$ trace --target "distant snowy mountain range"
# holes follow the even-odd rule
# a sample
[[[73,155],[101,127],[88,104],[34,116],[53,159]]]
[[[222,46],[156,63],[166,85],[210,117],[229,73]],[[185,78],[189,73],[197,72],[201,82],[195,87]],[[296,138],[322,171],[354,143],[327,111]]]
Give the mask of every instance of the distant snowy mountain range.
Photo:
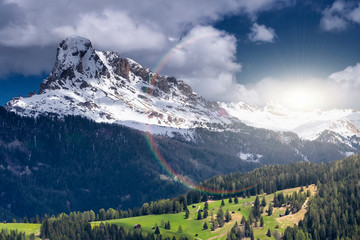
[[[318,140],[336,143],[341,142],[351,146],[359,146],[360,128],[360,112],[352,109],[321,111],[291,111],[275,104],[269,104],[262,109],[242,102],[236,103],[214,102],[208,101],[194,92],[190,86],[174,77],[162,76],[152,72],[129,58],[121,58],[118,53],[109,51],[96,51],[89,40],[81,37],[73,36],[62,41],[57,50],[56,63],[49,77],[42,82],[39,93],[32,93],[27,97],[14,98],[5,105],[7,109],[23,116],[54,115],[80,115],[99,122],[117,123],[144,131],[149,131],[156,134],[170,134],[174,132],[188,132],[197,127],[218,131],[225,129],[237,131],[234,124],[241,122],[257,128],[263,128],[276,131],[288,131],[296,133],[301,138],[308,140]]]

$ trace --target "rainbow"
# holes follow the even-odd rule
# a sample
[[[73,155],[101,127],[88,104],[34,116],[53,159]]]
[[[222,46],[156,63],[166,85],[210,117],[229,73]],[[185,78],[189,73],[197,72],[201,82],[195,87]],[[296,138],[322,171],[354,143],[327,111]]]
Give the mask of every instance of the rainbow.
[[[239,189],[229,190],[221,190],[208,188],[196,183],[189,179],[177,173],[167,161],[161,153],[152,134],[150,132],[152,131],[146,131],[145,138],[150,150],[156,161],[167,174],[187,188],[197,191],[213,195],[219,195],[236,194],[241,193],[252,188],[256,187],[260,182],[254,184],[250,186]],[[217,34],[209,34],[200,36],[193,38],[188,39],[179,43],[165,54],[158,63],[154,69],[154,75],[149,80],[149,84],[153,85],[158,75],[166,64],[177,51],[194,42],[207,37],[216,36],[220,35],[219,33]],[[146,93],[150,94],[153,92],[149,88]]]

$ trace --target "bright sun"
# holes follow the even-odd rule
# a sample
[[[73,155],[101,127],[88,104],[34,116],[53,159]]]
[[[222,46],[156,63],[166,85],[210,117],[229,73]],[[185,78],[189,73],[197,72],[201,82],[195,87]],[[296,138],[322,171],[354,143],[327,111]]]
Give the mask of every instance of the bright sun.
[[[290,109],[299,110],[311,110],[322,107],[324,99],[324,94],[319,87],[311,84],[307,84],[301,85],[295,84],[297,85],[286,87],[281,95],[281,100],[282,104]]]

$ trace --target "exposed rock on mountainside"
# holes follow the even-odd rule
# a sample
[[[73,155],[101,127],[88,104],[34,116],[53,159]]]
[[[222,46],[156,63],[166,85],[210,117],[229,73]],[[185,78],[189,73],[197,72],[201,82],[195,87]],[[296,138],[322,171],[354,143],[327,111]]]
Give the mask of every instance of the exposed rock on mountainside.
[[[54,115],[81,115],[98,122],[117,123],[141,130],[159,134],[168,134],[175,131],[181,132],[200,127],[218,131],[227,130],[239,131],[228,126],[241,122],[251,126],[278,131],[289,131],[297,133],[302,139],[327,141],[332,142],[334,137],[341,136],[341,143],[359,149],[358,140],[360,136],[360,112],[348,109],[342,110],[318,111],[291,111],[275,104],[269,104],[262,109],[242,102],[236,103],[220,103],[207,101],[193,91],[191,87],[184,82],[173,77],[161,76],[153,72],[128,58],[122,58],[118,53],[109,51],[96,51],[89,40],[81,37],[73,36],[62,41],[57,50],[56,63],[49,77],[43,81],[38,94],[32,94],[25,98],[15,98],[6,104],[6,108],[23,116]],[[325,135],[330,137],[325,140],[323,132],[330,132]]]

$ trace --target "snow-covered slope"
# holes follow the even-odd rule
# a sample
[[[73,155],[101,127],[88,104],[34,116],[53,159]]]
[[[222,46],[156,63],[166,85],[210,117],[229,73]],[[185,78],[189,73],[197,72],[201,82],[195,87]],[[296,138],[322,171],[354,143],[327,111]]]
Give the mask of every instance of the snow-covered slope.
[[[15,98],[6,104],[6,108],[25,116],[35,116],[45,114],[67,115],[68,114],[85,116],[98,122],[119,123],[135,128],[160,132],[164,126],[176,129],[188,129],[196,127],[205,127],[210,123],[228,124],[233,121],[220,109],[217,103],[207,101],[193,92],[190,86],[173,77],[158,76],[129,58],[121,58],[117,52],[104,52],[94,50],[90,41],[81,37],[73,36],[61,42],[57,50],[57,56],[55,66],[49,77],[42,82],[39,94],[35,94],[26,98]],[[147,129],[145,125],[152,125],[151,129]]]
[[[303,139],[314,140],[321,136],[321,140],[327,141],[323,132],[333,133],[330,139],[334,139],[334,134],[348,142],[353,135],[360,137],[360,112],[351,110],[311,111],[306,112],[296,111],[290,111],[278,105],[270,104],[262,108],[251,106],[245,103],[219,103],[207,101],[193,91],[189,85],[173,77],[160,76],[130,59],[120,57],[118,53],[107,51],[96,51],[89,40],[76,36],[72,36],[61,42],[57,50],[57,56],[55,65],[49,77],[43,81],[39,93],[13,99],[7,103],[6,108],[23,116],[37,116],[42,114],[63,116],[68,114],[84,116],[98,122],[118,123],[134,128],[155,133],[170,133],[175,130],[185,135],[193,128],[202,127],[217,130],[229,127],[230,123],[242,122],[251,126],[279,131],[291,131],[296,133]]]
[[[323,131],[329,130],[345,137],[360,136],[360,111],[345,109],[342,110],[338,109],[326,111],[315,110],[313,111],[290,111],[281,106],[272,103],[267,105],[263,108],[250,107],[243,103],[219,103],[219,105],[229,113],[229,115],[236,117],[244,123],[251,126],[269,129],[276,131],[289,131],[297,133],[302,139],[314,140],[318,138]]]

